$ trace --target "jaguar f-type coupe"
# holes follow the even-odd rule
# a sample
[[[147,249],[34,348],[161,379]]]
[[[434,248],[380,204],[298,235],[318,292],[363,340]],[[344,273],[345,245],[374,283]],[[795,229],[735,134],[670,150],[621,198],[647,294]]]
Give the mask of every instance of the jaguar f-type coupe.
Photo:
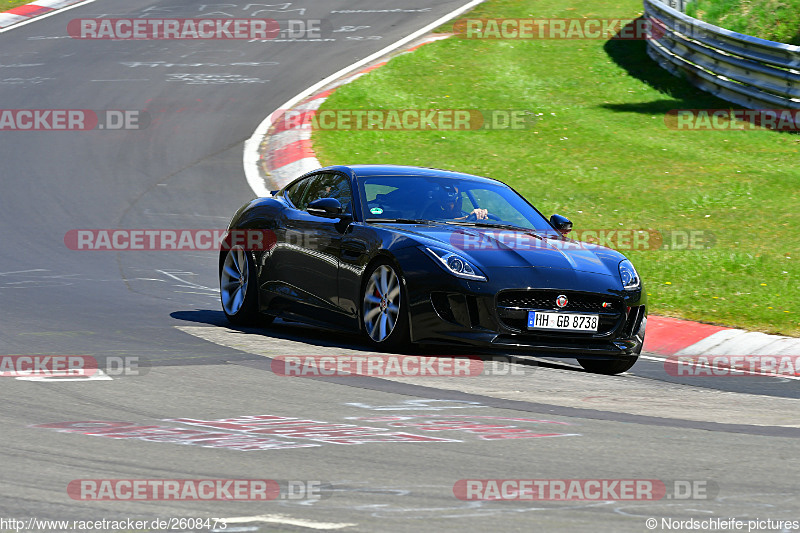
[[[547,218],[515,190],[497,180],[450,171],[390,165],[331,166],[305,174],[268,197],[256,198],[234,213],[218,258],[223,312],[232,324],[269,323],[274,317],[361,332],[377,349],[400,350],[410,343],[459,345],[483,350],[577,359],[586,370],[611,375],[631,369],[642,349],[646,324],[646,294],[636,268],[619,251],[567,238],[573,224],[560,214]],[[259,238],[242,237],[242,233],[255,232]]]

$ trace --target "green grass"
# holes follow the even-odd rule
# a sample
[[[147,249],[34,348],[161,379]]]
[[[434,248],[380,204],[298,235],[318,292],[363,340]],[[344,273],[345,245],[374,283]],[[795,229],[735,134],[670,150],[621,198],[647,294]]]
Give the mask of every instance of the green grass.
[[[438,167],[494,177],[511,184],[546,214],[559,213],[570,217],[578,228],[619,228],[668,230],[698,230],[714,233],[715,245],[705,250],[626,251],[645,281],[652,313],[777,333],[800,335],[800,280],[796,266],[800,259],[800,169],[800,135],[762,131],[677,131],[666,128],[663,115],[671,109],[730,108],[727,104],[664,72],[647,57],[643,41],[563,40],[506,41],[450,39],[427,45],[413,53],[397,56],[387,65],[338,90],[325,103],[323,109],[522,109],[542,114],[533,128],[523,131],[451,131],[443,132],[315,131],[313,145],[323,164],[389,163]],[[493,0],[480,5],[470,17],[637,17],[643,9],[639,0]]]
[[[34,0],[0,0],[0,12],[6,11],[15,7],[29,3]]]
[[[687,5],[687,14],[715,25],[741,33],[754,36],[773,41],[796,45],[800,45],[800,0],[695,0]]]

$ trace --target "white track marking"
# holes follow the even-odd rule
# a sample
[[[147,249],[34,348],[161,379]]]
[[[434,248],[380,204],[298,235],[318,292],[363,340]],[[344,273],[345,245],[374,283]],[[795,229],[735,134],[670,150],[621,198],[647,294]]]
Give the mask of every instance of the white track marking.
[[[156,270],[156,271],[172,279],[180,282],[186,285],[176,285],[176,287],[195,289],[210,291],[215,293],[219,291],[217,288],[212,288],[208,287],[198,284],[192,282],[181,278],[180,275],[186,276],[187,275],[196,275],[191,272],[176,271],[172,272],[161,270]]]
[[[4,33],[9,31],[42,19],[59,14],[72,9],[93,3],[96,0],[86,0],[86,1],[67,7],[54,11],[50,13],[34,17],[29,20],[17,23],[4,29],[0,29],[0,33]]]
[[[0,272],[0,276],[12,275],[39,272],[49,272],[49,270],[43,269],[33,269],[29,270],[16,271],[8,272]]]
[[[48,382],[79,381],[108,381],[114,379],[99,369],[98,369],[90,375],[85,375],[82,377],[70,377],[48,376],[20,376],[14,378],[23,381]]]
[[[246,517],[239,517],[225,518],[219,519],[228,524],[260,522],[290,525],[312,529],[323,530],[329,530],[340,529],[357,525],[354,523],[344,523],[322,522],[293,518],[288,516],[275,514],[261,515]]]

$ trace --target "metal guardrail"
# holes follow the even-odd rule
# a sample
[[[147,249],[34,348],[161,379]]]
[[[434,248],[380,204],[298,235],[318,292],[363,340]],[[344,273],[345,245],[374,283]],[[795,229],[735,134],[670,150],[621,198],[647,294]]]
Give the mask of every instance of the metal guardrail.
[[[688,16],[658,0],[644,0],[645,17],[650,22],[652,35],[648,42],[646,53],[662,67],[676,76],[684,77],[695,86],[718,97],[751,109],[800,109],[800,47],[770,41],[745,35],[718,27]],[[669,3],[682,3],[682,0],[665,0]]]

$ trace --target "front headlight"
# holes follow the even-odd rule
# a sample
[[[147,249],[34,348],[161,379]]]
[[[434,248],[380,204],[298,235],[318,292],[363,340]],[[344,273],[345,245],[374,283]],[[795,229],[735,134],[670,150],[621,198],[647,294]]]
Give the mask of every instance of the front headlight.
[[[421,246],[420,248],[432,258],[442,268],[453,275],[461,278],[478,281],[486,281],[486,277],[479,269],[463,256],[446,250]]]
[[[640,287],[640,279],[636,270],[631,262],[626,259],[619,263],[619,272],[622,283],[625,289],[634,289]]]

